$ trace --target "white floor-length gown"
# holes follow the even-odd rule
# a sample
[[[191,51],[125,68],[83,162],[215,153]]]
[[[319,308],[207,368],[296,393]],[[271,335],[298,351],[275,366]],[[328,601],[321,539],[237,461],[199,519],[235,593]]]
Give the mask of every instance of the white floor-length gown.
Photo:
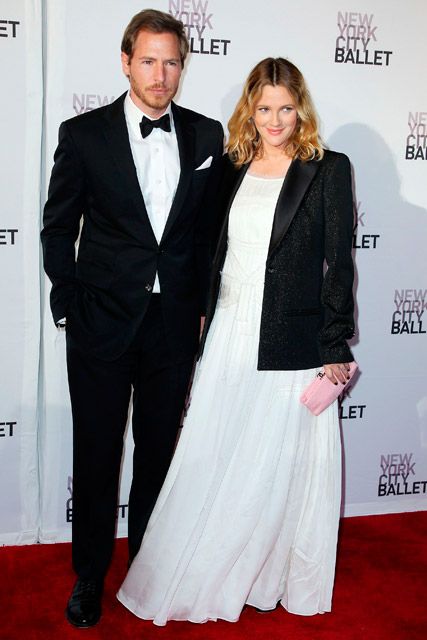
[[[300,393],[315,377],[317,369],[294,371],[257,371],[257,360],[265,265],[275,207],[283,179],[267,179],[246,174],[230,212],[228,247],[217,308],[193,385],[191,404],[174,458],[152,515],[140,549],[118,594],[118,599],[139,617],[163,626],[169,620],[188,620],[194,622],[221,619],[236,621],[246,603],[262,609],[273,609],[279,601],[290,612],[308,616],[330,610],[334,576],[341,487],[341,453],[336,403],[316,418],[299,402]]]

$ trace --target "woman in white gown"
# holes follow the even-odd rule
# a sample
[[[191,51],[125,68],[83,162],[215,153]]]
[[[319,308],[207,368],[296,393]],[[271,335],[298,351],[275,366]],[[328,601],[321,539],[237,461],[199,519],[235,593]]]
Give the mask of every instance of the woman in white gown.
[[[349,160],[343,155],[322,149],[314,111],[303,77],[288,60],[267,58],[253,68],[229,125],[228,163],[217,203],[224,220],[214,263],[210,304],[203,337],[204,349],[196,370],[190,407],[176,452],[138,553],[117,596],[134,614],[162,626],[169,620],[207,621],[219,619],[237,621],[245,603],[267,611],[280,603],[291,613],[309,615],[330,611],[334,577],[341,483],[341,450],[336,402],[316,418],[298,400],[304,388],[313,380],[322,364],[328,377],[337,385],[346,382],[351,355],[346,340],[353,335],[352,265],[351,252],[353,211]]]

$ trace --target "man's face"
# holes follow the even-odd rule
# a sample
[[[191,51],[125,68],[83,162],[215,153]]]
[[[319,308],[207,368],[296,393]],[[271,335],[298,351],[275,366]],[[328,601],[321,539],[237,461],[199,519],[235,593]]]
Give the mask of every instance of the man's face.
[[[123,51],[121,55],[123,72],[130,80],[130,95],[135,104],[150,117],[157,118],[162,115],[177,92],[182,71],[178,38],[174,33],[155,33],[143,30],[139,32],[131,59]]]

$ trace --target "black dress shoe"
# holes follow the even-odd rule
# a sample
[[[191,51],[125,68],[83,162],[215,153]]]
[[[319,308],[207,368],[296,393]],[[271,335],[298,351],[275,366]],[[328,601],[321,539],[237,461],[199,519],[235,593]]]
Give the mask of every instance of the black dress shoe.
[[[280,604],[280,602],[281,601],[277,602],[276,606],[270,609],[261,609],[257,607],[255,607],[256,612],[261,614],[265,614],[270,613],[278,608]]]
[[[70,598],[67,604],[66,613],[67,620],[73,625],[77,627],[84,628],[90,627],[96,624],[99,620],[101,616],[101,612],[102,582],[94,580],[88,580],[78,579],[75,584]]]

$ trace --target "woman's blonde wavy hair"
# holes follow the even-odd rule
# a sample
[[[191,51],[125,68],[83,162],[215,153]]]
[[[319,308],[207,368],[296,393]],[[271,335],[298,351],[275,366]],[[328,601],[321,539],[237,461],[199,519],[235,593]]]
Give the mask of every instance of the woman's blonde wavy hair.
[[[264,86],[284,86],[294,98],[298,117],[295,129],[284,150],[291,158],[297,157],[303,161],[322,158],[324,153],[323,145],[319,135],[317,118],[312,100],[304,79],[298,68],[289,61],[283,58],[273,58],[269,57],[258,63],[250,73],[245,84],[242,95],[229,121],[228,126],[230,135],[226,150],[234,164],[239,167],[262,155],[262,142],[252,118],[254,114],[255,106],[261,95]]]

